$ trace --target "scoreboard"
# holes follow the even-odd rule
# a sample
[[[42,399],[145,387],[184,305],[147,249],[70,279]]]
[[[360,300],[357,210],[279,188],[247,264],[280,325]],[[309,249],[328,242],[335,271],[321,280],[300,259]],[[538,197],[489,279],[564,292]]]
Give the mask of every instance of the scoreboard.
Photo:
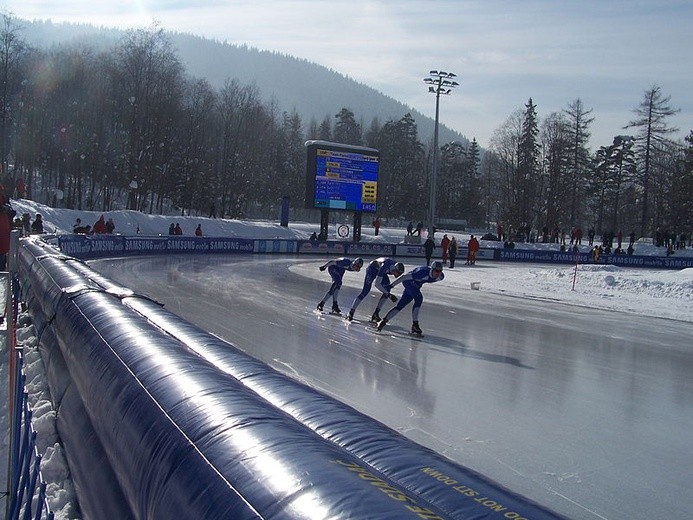
[[[325,209],[377,213],[377,205],[379,162],[379,153],[376,149],[321,141],[307,141],[306,196],[306,207],[312,209]]]

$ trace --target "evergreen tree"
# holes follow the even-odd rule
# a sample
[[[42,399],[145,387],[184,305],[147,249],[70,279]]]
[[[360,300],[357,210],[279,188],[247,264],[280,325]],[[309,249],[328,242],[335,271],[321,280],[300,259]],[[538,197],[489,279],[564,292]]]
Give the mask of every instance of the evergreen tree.
[[[380,177],[378,198],[382,215],[392,217],[421,218],[416,209],[420,203],[424,182],[421,175],[423,169],[424,155],[423,146],[418,140],[418,132],[416,122],[409,113],[398,121],[388,121],[383,127],[378,137],[373,143],[380,152]]]
[[[531,98],[525,106],[522,123],[522,131],[518,145],[517,187],[517,207],[516,220],[513,224],[523,229],[532,224],[536,219],[534,213],[536,198],[536,190],[538,182],[539,166],[538,118],[535,106]]]
[[[332,141],[332,127],[330,118],[327,115],[320,125],[318,129],[317,139],[325,141]]]
[[[361,126],[355,121],[354,113],[346,108],[342,108],[340,112],[334,116],[336,120],[333,135],[334,141],[338,143],[353,145],[362,145],[362,139]]]

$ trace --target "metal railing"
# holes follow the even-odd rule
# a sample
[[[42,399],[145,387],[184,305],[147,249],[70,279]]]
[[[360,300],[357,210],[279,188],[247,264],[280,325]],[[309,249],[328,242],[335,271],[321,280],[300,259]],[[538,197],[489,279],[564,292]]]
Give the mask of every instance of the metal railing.
[[[50,509],[46,494],[46,484],[41,474],[40,467],[42,456],[38,451],[36,445],[37,433],[31,422],[32,412],[29,405],[28,394],[25,389],[26,377],[23,371],[23,356],[17,350],[15,354],[14,402],[12,402],[11,437],[8,501],[6,519],[11,520],[39,520],[43,519],[52,520],[54,516]]]

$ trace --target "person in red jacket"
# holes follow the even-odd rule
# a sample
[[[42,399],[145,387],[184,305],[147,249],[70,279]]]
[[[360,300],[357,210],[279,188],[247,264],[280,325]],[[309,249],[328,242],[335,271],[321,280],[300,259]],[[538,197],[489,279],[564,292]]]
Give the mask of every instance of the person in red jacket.
[[[104,215],[101,215],[93,227],[93,233],[96,234],[104,234],[108,232],[105,220]]]
[[[480,246],[478,240],[472,234],[468,243],[468,253],[466,265],[474,265],[476,260],[476,256]]]

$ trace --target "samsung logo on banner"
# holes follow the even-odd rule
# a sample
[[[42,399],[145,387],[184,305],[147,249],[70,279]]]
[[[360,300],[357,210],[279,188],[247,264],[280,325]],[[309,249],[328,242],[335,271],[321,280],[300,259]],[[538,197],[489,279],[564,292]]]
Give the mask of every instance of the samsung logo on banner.
[[[123,249],[121,240],[101,239],[94,239],[90,241],[91,245],[91,252],[119,252]]]
[[[127,251],[138,250],[136,251],[149,250],[155,250],[154,243],[155,243],[153,239],[138,239],[136,240],[127,240],[125,244],[125,250]]]
[[[195,250],[195,242],[189,240],[173,239],[169,239],[167,246],[168,249],[183,250]]]
[[[228,251],[251,252],[253,251],[254,245],[252,240],[211,240],[209,244],[209,251]]]
[[[62,238],[62,236],[59,240],[59,246],[61,251],[69,255],[77,256],[81,256],[91,252],[91,245],[87,242],[86,238],[73,239],[71,238]]]

